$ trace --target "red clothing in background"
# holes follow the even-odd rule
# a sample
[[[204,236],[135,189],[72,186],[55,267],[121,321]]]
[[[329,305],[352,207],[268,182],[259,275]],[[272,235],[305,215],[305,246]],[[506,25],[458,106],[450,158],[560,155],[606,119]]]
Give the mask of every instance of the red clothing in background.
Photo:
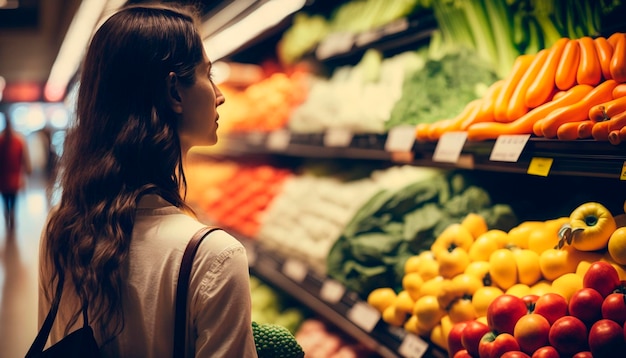
[[[26,150],[26,144],[24,138],[14,133],[8,136],[4,132],[0,136],[0,192],[5,193],[17,193],[23,184],[23,173],[28,170],[24,166],[24,157],[27,155]]]

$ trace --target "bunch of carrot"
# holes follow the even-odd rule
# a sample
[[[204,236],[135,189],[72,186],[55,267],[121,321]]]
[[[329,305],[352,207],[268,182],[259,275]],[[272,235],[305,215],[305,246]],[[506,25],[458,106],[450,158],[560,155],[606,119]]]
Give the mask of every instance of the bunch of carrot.
[[[537,136],[567,140],[591,138],[616,144],[626,140],[626,33],[619,32],[607,37],[584,37],[577,39],[561,38],[552,47],[541,50],[537,53],[520,55],[516,60],[511,71],[507,77],[492,84],[483,96],[467,104],[463,111],[454,118],[441,120],[430,124],[419,124],[416,128],[416,140],[435,141],[444,133],[451,131],[467,131],[469,141],[494,139],[503,134],[533,134]]]

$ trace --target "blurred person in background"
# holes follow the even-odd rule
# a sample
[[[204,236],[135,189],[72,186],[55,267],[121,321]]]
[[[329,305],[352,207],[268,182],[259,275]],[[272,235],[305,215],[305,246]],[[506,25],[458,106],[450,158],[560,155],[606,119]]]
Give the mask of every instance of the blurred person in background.
[[[19,192],[25,185],[25,177],[30,174],[32,169],[26,140],[21,134],[13,130],[12,121],[8,112],[4,112],[5,129],[0,134],[0,191],[2,195],[5,223],[8,232],[12,232],[15,228],[16,223],[15,219],[17,196]]]
[[[40,249],[39,292],[39,325],[45,319],[60,281],[63,293],[48,344],[54,344],[83,325],[82,311],[84,307],[103,357],[171,357],[173,349],[176,283],[184,249],[193,235],[205,225],[198,220],[186,202],[185,158],[191,147],[217,144],[218,108],[226,99],[212,80],[211,63],[204,49],[198,27],[198,17],[190,9],[172,5],[144,4],[125,7],[107,19],[94,34],[85,56],[77,99],[76,122],[69,126],[57,172],[60,176],[60,202],[51,211],[43,231]],[[257,357],[252,329],[250,281],[247,257],[243,244],[224,230],[216,230],[204,240],[195,256],[189,286],[185,357]]]

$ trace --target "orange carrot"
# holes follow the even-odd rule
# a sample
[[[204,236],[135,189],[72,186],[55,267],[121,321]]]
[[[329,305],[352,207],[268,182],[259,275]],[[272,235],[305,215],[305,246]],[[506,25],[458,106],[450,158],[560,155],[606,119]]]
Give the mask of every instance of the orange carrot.
[[[525,104],[525,96],[530,86],[538,75],[543,64],[547,59],[552,50],[549,49],[546,49],[539,51],[531,64],[520,80],[510,98],[508,105],[506,118],[505,122],[509,122],[518,119],[530,110]]]
[[[615,115],[609,120],[608,129],[609,131],[620,130],[625,127],[626,127],[626,110],[622,112]]]
[[[614,131],[610,131],[608,135],[608,141],[613,145],[618,145],[622,142],[622,138],[620,136],[620,130],[612,130]]]
[[[488,113],[486,114],[481,114],[481,111],[485,102],[484,98],[474,100],[467,104],[463,111],[458,115],[454,119],[455,122],[453,130],[459,130],[464,131],[467,127],[473,123],[477,122],[481,122],[493,120],[493,115]]]
[[[592,136],[595,140],[600,141],[608,141],[609,127],[609,122],[611,121],[604,121],[602,122],[597,122],[593,125],[592,130]]]
[[[568,38],[559,38],[549,50],[549,54],[545,60],[535,78],[532,79],[532,82],[529,86],[524,99],[525,106],[529,108],[534,108],[548,101],[552,93],[555,86],[555,80],[557,68],[565,47],[569,40]]]
[[[610,72],[613,79],[620,83],[626,82],[626,34],[622,33],[617,39],[614,47],[614,51],[610,63]]]
[[[536,113],[541,108],[540,116],[536,119],[532,125],[532,133],[537,136],[543,137],[542,126],[545,121],[547,116],[554,111],[559,109],[576,103],[583,99],[587,94],[593,90],[594,86],[584,85],[577,85],[566,91],[556,99],[529,112],[530,113]]]
[[[580,124],[584,122],[588,122],[590,120],[584,120],[582,121],[567,122],[560,125],[557,130],[557,138],[560,140],[575,140],[579,138],[578,133],[579,133],[578,129]]]
[[[579,64],[577,72],[577,83],[582,84],[597,85],[602,79],[602,71],[599,58],[592,37],[586,36],[578,40],[581,51]]]
[[[589,120],[588,120],[580,123],[578,127],[578,138],[583,139],[591,138],[592,136],[592,128],[594,124],[595,123]]]
[[[576,84],[576,77],[580,60],[580,47],[576,39],[570,39],[565,46],[556,71],[555,78],[555,85],[561,90],[567,90]]]
[[[494,117],[496,121],[500,121],[507,122],[507,117],[508,105],[516,87],[528,69],[530,65],[536,57],[536,55],[531,54],[519,55],[514,62],[513,66],[509,75],[505,80],[505,82],[496,100],[494,111]]]
[[[454,119],[444,119],[431,123],[428,133],[428,140],[433,141],[437,141],[441,136],[444,132],[452,131],[455,125]]]
[[[610,64],[614,49],[605,37],[600,36],[594,39],[594,43],[596,50],[600,63],[603,79],[612,79],[612,76],[610,72]]]
[[[574,104],[557,109],[550,113],[542,122],[541,131],[546,138],[552,138],[556,137],[558,127],[565,122],[577,121],[581,121],[587,118],[590,109],[594,106],[608,101],[612,98],[611,95],[613,88],[618,84],[613,80],[607,80],[595,87],[581,100]]]
[[[500,92],[504,86],[505,82],[504,80],[498,80],[491,85],[486,92],[482,98],[482,102],[475,116],[470,120],[469,119],[462,122],[461,125],[460,130],[466,130],[471,124],[481,122],[491,122],[495,120],[495,109],[496,101],[498,97]]]
[[[418,123],[416,126],[415,130],[415,134],[416,140],[421,141],[428,141],[428,134],[430,123]]]
[[[499,135],[508,134],[529,134],[534,132],[533,129],[534,125],[543,119],[550,113],[555,110],[578,102],[588,94],[594,87],[585,85],[577,85],[567,91],[557,99],[553,100],[531,110],[523,116],[516,120],[508,123],[492,122],[476,123],[472,125],[467,129],[468,135],[468,140],[478,141],[497,138]],[[542,135],[540,131],[538,135]]]
[[[616,99],[612,99],[606,102],[593,106],[589,111],[589,119],[595,122],[610,120],[614,116],[625,111],[626,111],[626,97],[621,97]]]
[[[618,84],[614,89],[612,93],[612,96],[614,99],[626,96],[626,84]]]

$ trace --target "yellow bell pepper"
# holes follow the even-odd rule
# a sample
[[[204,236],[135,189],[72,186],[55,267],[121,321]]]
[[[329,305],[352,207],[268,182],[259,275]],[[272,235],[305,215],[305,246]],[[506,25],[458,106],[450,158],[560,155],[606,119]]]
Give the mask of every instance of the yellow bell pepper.
[[[455,247],[459,247],[468,252],[473,243],[474,239],[469,230],[460,224],[456,223],[448,226],[435,240],[431,246],[431,250],[436,257],[438,256],[440,251],[451,251],[451,248]]]
[[[570,215],[571,238],[567,236],[567,231],[565,231],[565,239],[575,248],[582,251],[594,251],[606,248],[609,238],[616,228],[616,223],[614,218],[610,211],[600,203],[594,202],[587,202],[576,208]]]
[[[600,253],[592,252],[580,251],[571,246],[565,246],[561,249],[555,248],[546,250],[541,253],[539,262],[542,274],[544,278],[551,281],[567,273],[575,273],[580,262],[585,261],[593,262],[600,260],[602,256]]]

